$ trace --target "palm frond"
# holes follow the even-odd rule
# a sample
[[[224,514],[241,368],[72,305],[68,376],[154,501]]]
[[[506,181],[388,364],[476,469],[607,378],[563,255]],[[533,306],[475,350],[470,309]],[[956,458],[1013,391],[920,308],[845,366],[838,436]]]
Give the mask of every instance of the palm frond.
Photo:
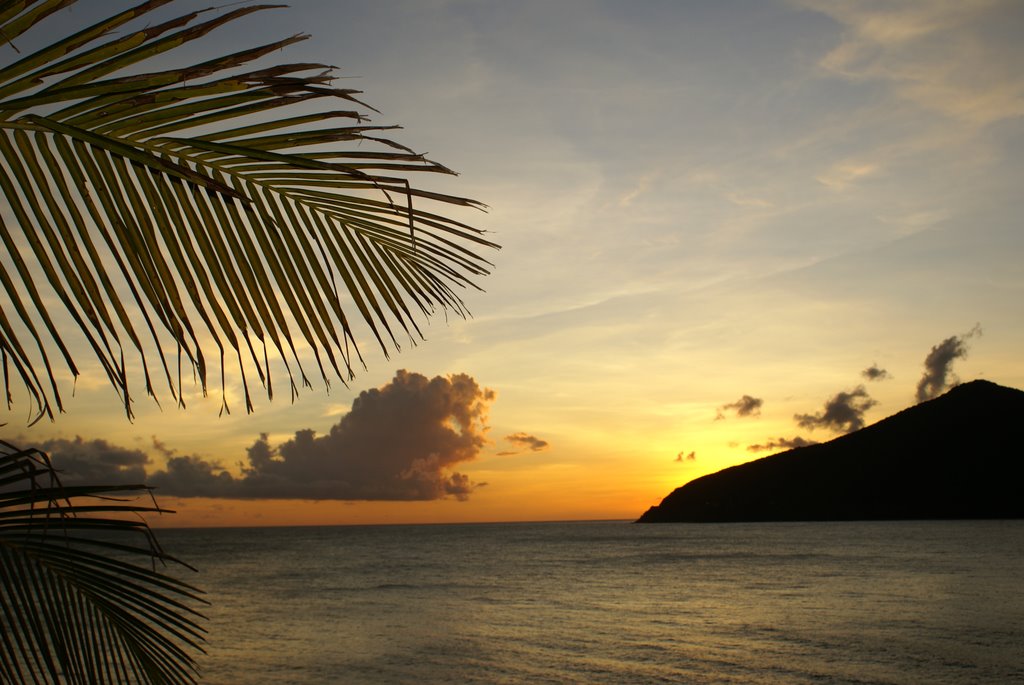
[[[430,208],[434,206],[484,208],[472,200],[414,187],[406,177],[417,172],[452,174],[451,170],[384,136],[397,127],[369,124],[357,90],[332,87],[332,66],[299,62],[244,71],[247,64],[307,37],[299,35],[183,67],[145,71],[145,66],[235,20],[278,6],[256,5],[192,13],[130,29],[169,0],[149,0],[29,54],[15,52],[19,37],[74,0],[0,3],[0,42],[13,61],[0,69],[0,187],[8,211],[0,213],[0,240],[10,257],[0,259],[0,351],[9,404],[11,378],[18,378],[31,399],[35,421],[63,410],[59,377],[80,374],[65,316],[78,327],[131,417],[135,380],[128,371],[138,359],[146,394],[155,396],[161,383],[182,404],[182,377],[192,373],[206,393],[210,368],[219,369],[222,399],[229,374],[241,379],[247,411],[253,409],[247,368],[272,397],[271,356],[284,362],[292,397],[312,380],[302,360],[310,349],[320,382],[348,381],[363,362],[356,337],[367,331],[385,353],[422,337],[418,321],[442,310],[467,315],[460,293],[492,266],[478,251],[497,247],[479,230]]]
[[[163,553],[140,514],[161,512],[157,505],[140,505],[127,495],[149,494],[145,486],[62,486],[46,454],[33,449],[21,449],[0,440],[0,681],[14,683],[110,684],[131,682],[173,685],[196,682],[193,652],[202,651],[203,631],[196,621],[202,617],[191,607],[202,602],[199,591],[169,575],[157,572],[152,564],[180,563]]]

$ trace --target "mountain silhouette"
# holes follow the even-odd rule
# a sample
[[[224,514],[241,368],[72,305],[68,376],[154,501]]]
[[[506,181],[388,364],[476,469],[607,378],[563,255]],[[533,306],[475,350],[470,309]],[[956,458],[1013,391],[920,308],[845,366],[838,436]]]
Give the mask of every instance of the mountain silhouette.
[[[639,522],[692,522],[1024,518],[1024,451],[1021,428],[1024,424],[1024,392],[979,380],[956,386],[941,397],[913,406],[877,423],[825,443],[793,449],[698,478],[672,492],[640,517]]]

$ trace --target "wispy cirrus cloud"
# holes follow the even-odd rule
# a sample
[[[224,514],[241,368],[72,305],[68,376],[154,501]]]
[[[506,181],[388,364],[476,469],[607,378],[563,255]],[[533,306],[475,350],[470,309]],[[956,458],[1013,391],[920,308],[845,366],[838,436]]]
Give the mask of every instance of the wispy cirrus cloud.
[[[865,179],[877,175],[881,170],[879,163],[858,161],[843,161],[835,164],[817,176],[816,180],[823,185],[835,191],[842,191]]]
[[[802,0],[801,6],[826,14],[844,28],[842,40],[821,58],[818,65],[827,72],[845,79],[883,83],[900,99],[967,124],[980,126],[1024,115],[1024,66],[1020,52],[1009,49],[1010,33],[1001,41],[989,28],[1014,18],[1021,6],[1012,0],[932,0],[925,2],[869,3],[852,0]]]

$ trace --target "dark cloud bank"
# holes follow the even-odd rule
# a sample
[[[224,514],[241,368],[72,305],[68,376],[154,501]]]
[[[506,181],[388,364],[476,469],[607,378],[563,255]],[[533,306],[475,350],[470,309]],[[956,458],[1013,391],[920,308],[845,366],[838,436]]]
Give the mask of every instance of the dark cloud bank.
[[[141,484],[147,481],[147,466],[150,460],[144,452],[120,447],[101,439],[91,440],[83,440],[80,436],[73,439],[52,439],[39,443],[39,448],[50,456],[55,468],[59,469],[62,483],[69,485],[77,483],[102,484]]]
[[[479,485],[453,467],[476,458],[485,444],[486,411],[495,393],[480,387],[472,377],[464,374],[431,378],[402,370],[387,385],[360,393],[349,412],[322,437],[310,429],[298,430],[292,438],[274,447],[263,434],[247,450],[247,463],[242,465],[242,475],[236,478],[218,465],[194,456],[179,456],[156,442],[156,447],[167,457],[167,469],[146,474],[147,457],[142,451],[121,449],[100,440],[50,441],[45,447],[59,469],[65,470],[65,482],[145,482],[155,487],[160,495],[236,498],[350,500],[430,500],[449,496],[464,500]]]

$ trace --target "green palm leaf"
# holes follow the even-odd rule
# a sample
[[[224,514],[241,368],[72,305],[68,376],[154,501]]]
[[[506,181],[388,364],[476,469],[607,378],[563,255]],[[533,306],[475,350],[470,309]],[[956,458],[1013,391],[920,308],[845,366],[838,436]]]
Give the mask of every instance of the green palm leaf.
[[[369,124],[355,90],[332,87],[331,66],[301,62],[245,71],[245,65],[304,38],[303,34],[185,67],[146,72],[146,61],[199,39],[231,21],[277,6],[256,5],[221,11],[196,12],[130,29],[131,23],[156,11],[169,0],[149,0],[29,54],[16,53],[19,37],[74,0],[0,1],[0,40],[12,61],[0,70],[0,189],[9,211],[0,216],[0,239],[10,258],[0,260],[0,342],[5,388],[17,378],[31,397],[35,421],[63,410],[59,377],[80,374],[74,351],[80,347],[61,317],[72,318],[131,417],[135,383],[128,372],[137,358],[146,394],[155,396],[161,383],[182,404],[182,377],[193,373],[205,393],[211,368],[219,369],[222,403],[229,374],[241,380],[247,410],[252,410],[251,375],[273,396],[270,356],[283,361],[292,397],[311,381],[304,350],[310,350],[320,382],[349,381],[362,360],[357,341],[359,320],[385,352],[422,337],[417,320],[444,309],[467,315],[460,292],[490,270],[479,249],[498,247],[479,230],[430,209],[435,206],[483,208],[475,201],[413,187],[405,177],[414,172],[453,173],[448,169],[381,135],[397,127]],[[344,100],[342,109],[317,104]]]
[[[0,681],[12,683],[60,683],[79,684],[135,683],[172,684],[196,682],[192,651],[201,650],[203,632],[196,622],[200,615],[191,607],[201,600],[196,589],[151,567],[151,562],[175,562],[163,552],[139,514],[162,511],[155,505],[140,505],[122,496],[149,491],[143,486],[62,486],[46,455],[36,450],[21,450],[0,440],[0,662]]]

